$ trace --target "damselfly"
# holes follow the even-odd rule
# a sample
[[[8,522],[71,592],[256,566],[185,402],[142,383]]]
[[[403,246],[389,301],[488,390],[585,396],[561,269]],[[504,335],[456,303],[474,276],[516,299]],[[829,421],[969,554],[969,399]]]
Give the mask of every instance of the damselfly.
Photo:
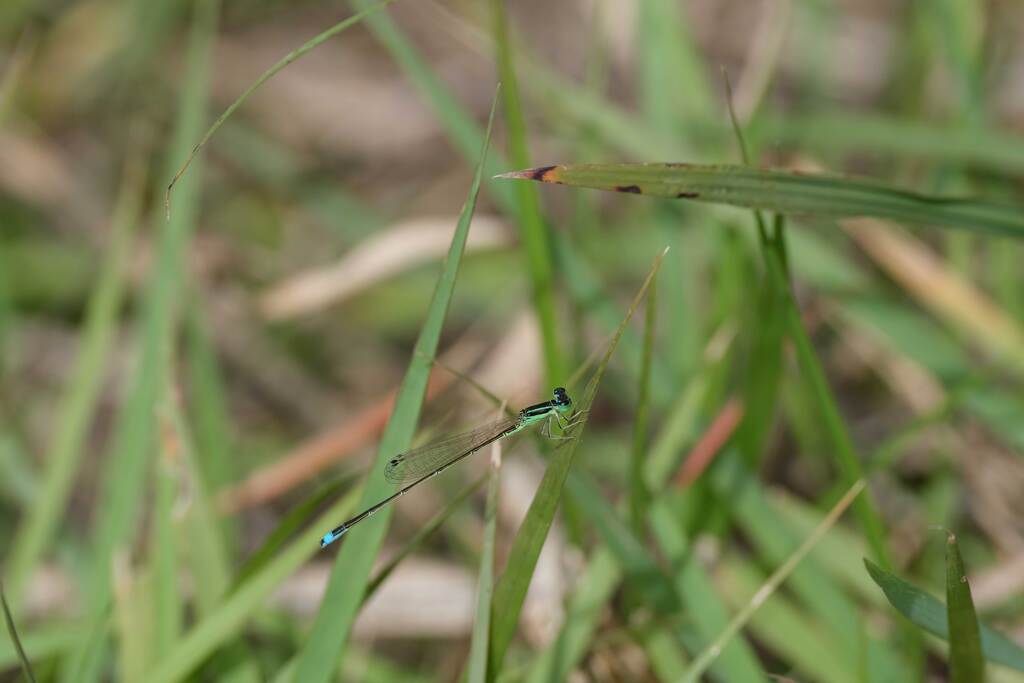
[[[518,432],[531,425],[547,420],[545,435],[555,438],[550,431],[552,420],[564,429],[571,426],[572,401],[564,388],[558,387],[553,390],[553,399],[524,408],[516,416],[500,419],[472,430],[437,441],[395,456],[388,463],[385,470],[385,477],[392,482],[405,485],[393,494],[368,508],[325,534],[319,542],[322,549],[344,535],[347,531],[419,484],[436,475],[489,444]]]

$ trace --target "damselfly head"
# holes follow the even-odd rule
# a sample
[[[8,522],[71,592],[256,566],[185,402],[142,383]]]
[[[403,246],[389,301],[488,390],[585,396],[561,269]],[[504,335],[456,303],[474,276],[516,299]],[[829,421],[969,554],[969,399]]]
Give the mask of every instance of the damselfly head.
[[[553,404],[560,409],[566,409],[572,406],[572,401],[564,387],[558,387],[554,389],[553,396],[554,394]]]

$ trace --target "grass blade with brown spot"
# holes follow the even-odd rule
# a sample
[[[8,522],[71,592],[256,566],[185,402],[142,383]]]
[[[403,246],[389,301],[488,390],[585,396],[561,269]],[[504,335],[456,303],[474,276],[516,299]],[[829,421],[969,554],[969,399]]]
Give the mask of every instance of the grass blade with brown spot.
[[[916,224],[925,224],[997,235],[1024,238],[1024,212],[1020,207],[977,200],[931,196],[900,189],[869,179],[823,174],[811,174],[729,165],[703,165],[676,163],[643,163],[639,164],[599,164],[547,166],[504,174],[498,177],[530,180],[613,191],[692,200],[788,214],[808,214],[831,217],[869,216]]]

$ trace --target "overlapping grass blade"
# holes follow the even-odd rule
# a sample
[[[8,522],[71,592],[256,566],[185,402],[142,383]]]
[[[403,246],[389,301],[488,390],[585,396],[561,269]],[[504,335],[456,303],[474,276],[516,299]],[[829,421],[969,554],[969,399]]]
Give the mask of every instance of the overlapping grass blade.
[[[183,558],[190,566],[194,589],[196,611],[200,619],[212,614],[227,593],[230,583],[229,553],[210,494],[210,486],[204,471],[200,468],[190,429],[176,398],[167,401],[164,415],[168,432],[165,441],[173,445],[173,463],[177,472],[177,487],[189,492],[187,496],[176,496],[175,513],[182,511],[181,502],[185,500],[184,515],[174,514],[176,537],[187,539],[188,543],[182,544]],[[227,666],[215,674],[218,679],[230,683],[246,683],[260,680],[252,655],[245,643],[237,642],[234,646],[235,652],[223,659]],[[168,648],[164,647],[158,650],[158,656],[167,653]],[[178,580],[176,574],[169,579]]]
[[[949,656],[950,668],[950,679],[952,683],[982,683],[985,679],[985,661],[983,656],[977,616],[956,537],[951,532],[947,538],[946,553],[946,583],[947,619],[950,648]]]
[[[147,683],[173,683],[187,677],[214,652],[236,636],[253,613],[264,605],[267,598],[283,581],[317,552],[318,542],[324,530],[337,523],[338,519],[351,511],[356,498],[355,493],[350,493],[315,518],[309,526],[292,538],[292,542],[282,549],[219,604],[216,609],[193,626],[148,676]]]
[[[165,209],[169,218],[171,193],[180,179],[198,154],[201,149],[234,111],[256,90],[268,80],[290,64],[329,39],[361,21],[370,14],[382,8],[395,0],[381,0],[368,5],[365,9],[327,29],[284,57],[264,72],[224,111],[206,131],[198,143],[194,146],[183,164],[174,174],[166,189],[165,198]]]
[[[698,646],[709,644],[728,624],[728,612],[713,583],[693,553],[669,505],[669,501],[663,496],[652,505],[650,516],[651,526],[659,545],[672,564],[675,587],[685,604],[690,618],[700,639]],[[711,665],[711,671],[719,674],[721,680],[735,682],[766,680],[754,651],[742,635],[738,634],[725,644],[717,661]]]
[[[731,640],[735,635],[772,594],[782,584],[818,541],[834,525],[845,510],[864,489],[864,480],[859,480],[850,488],[815,529],[783,564],[779,566],[745,606],[740,610],[715,640],[697,658],[691,665],[681,680],[686,683],[696,683],[711,664],[719,657],[723,646]]]
[[[346,479],[340,479],[326,484],[293,507],[282,517],[275,528],[266,538],[256,551],[252,553],[243,565],[236,573],[228,592],[234,592],[260,571],[315,514],[318,509],[328,501],[337,497],[352,482]]]
[[[494,556],[497,519],[496,515],[500,467],[499,462],[493,460],[490,472],[485,510],[485,524],[477,589],[476,606],[467,671],[467,683],[485,683],[487,671],[491,613],[494,582]],[[501,449],[500,444],[495,444],[492,449]]]
[[[949,620],[946,607],[935,597],[877,566],[869,560],[864,559],[865,566],[871,577],[883,592],[891,605],[913,623],[928,632],[949,641]],[[981,647],[986,659],[1024,672],[1024,649],[1009,639],[983,623],[979,623]]]
[[[589,649],[603,612],[622,576],[619,564],[606,546],[594,552],[586,569],[581,573],[576,590],[569,599],[563,624],[557,636],[550,645],[534,659],[531,671],[527,679],[528,683],[557,683],[568,680],[572,671],[578,666]]]
[[[149,573],[132,588],[142,594],[128,599],[133,602],[145,602],[152,599],[152,612],[149,616],[152,629],[152,646],[144,663],[147,669],[168,653],[182,632],[184,610],[180,591],[178,539],[173,518],[173,509],[182,484],[180,454],[180,441],[174,432],[167,406],[169,401],[165,399],[159,418],[158,454],[154,462],[152,514],[152,522],[147,541],[149,552]],[[196,577],[200,590],[204,588],[201,577]]]
[[[795,532],[771,509],[758,481],[748,471],[741,460],[733,452],[720,457],[721,464],[712,475],[711,480],[720,497],[729,501],[729,506],[738,526],[753,545],[766,565],[776,566],[784,562],[799,546],[801,535],[808,532]],[[859,616],[855,605],[839,588],[832,577],[823,570],[813,555],[795,569],[788,580],[788,586],[820,623],[822,636],[830,635],[841,647],[835,654],[851,666],[858,656],[855,648],[859,632]]]
[[[648,449],[648,426],[650,377],[656,326],[657,308],[657,279],[651,285],[645,305],[644,333],[638,387],[638,394],[633,429],[633,439],[630,463],[630,485],[629,492],[631,521],[636,532],[641,532],[650,496],[644,479],[645,459]]]
[[[554,273],[547,229],[541,213],[539,198],[535,188],[525,186],[516,188],[519,224],[543,346],[547,384],[552,387],[563,381],[565,371],[556,324],[554,297]],[[521,105],[512,44],[509,37],[505,12],[505,0],[489,0],[496,49],[499,77],[502,84],[502,96],[509,141],[509,157],[513,164],[525,166],[529,164],[526,126]]]
[[[154,657],[156,620],[154,616],[155,605],[153,598],[155,591],[153,571],[137,573],[126,561],[115,567],[113,618],[117,635],[116,668],[118,679],[130,683],[142,683]]]
[[[992,128],[974,129],[958,125],[937,125],[921,120],[902,119],[859,112],[820,111],[820,112],[762,116],[752,125],[751,132],[760,141],[799,145],[801,149],[844,152],[867,151],[898,155],[907,158],[974,166],[1014,175],[1024,172],[1024,137]]]
[[[105,361],[113,342],[117,315],[122,301],[132,235],[140,216],[144,177],[140,159],[133,159],[127,164],[124,182],[111,222],[111,239],[103,271],[88,303],[80,350],[68,388],[51,433],[54,441],[48,455],[41,488],[16,533],[7,563],[8,584],[19,595],[44,550],[51,541],[66,504],[80,460],[87,431],[98,402]]]
[[[6,627],[11,640],[16,650],[23,674],[30,683],[35,683],[35,678],[31,663],[23,647],[18,635],[17,629],[6,598],[6,592],[2,584],[0,584],[0,602],[2,605]]]
[[[1017,207],[978,200],[939,197],[911,192],[868,179],[820,174],[810,174],[727,165],[702,165],[678,163],[648,163],[644,164],[598,164],[549,166],[508,173],[500,177],[527,179],[590,188],[663,197],[679,198],[789,214],[809,214],[830,217],[870,216],[914,224],[923,224],[996,235],[1024,238],[1024,211]]]
[[[106,640],[98,635],[108,622],[106,615],[111,596],[110,563],[114,550],[128,539],[137,521],[154,431],[154,409],[161,394],[175,329],[185,250],[193,228],[198,207],[198,177],[194,174],[180,191],[182,208],[173,219],[162,225],[154,270],[150,278],[142,313],[142,349],[134,380],[117,423],[112,450],[105,468],[106,476],[99,499],[98,521],[93,536],[90,563],[83,592],[88,601],[87,610],[93,623],[90,633],[96,637],[80,641],[63,671],[63,680],[91,682],[98,678],[102,658],[98,654]],[[197,6],[189,48],[184,90],[170,157],[179,159],[187,154],[190,140],[198,134],[207,99],[208,59],[216,25],[217,3],[203,3]]]
[[[394,405],[393,412],[380,443],[377,460],[370,473],[361,501],[366,507],[388,495],[392,488],[382,475],[387,459],[409,447],[417,424],[431,367],[431,359],[436,352],[442,327],[454,289],[457,274],[479,190],[497,101],[495,97],[488,123],[487,132],[471,188],[460,218],[422,329]],[[333,675],[339,649],[343,648],[365,590],[365,586],[372,564],[386,531],[392,509],[386,508],[351,532],[342,544],[329,581],[326,593],[310,634],[299,656],[294,680],[324,683]]]
[[[557,450],[547,468],[541,483],[511,548],[508,564],[496,587],[493,603],[491,646],[489,655],[488,680],[493,680],[501,669],[503,660],[514,635],[525,595],[543,544],[551,525],[561,497],[562,490],[588,418],[588,413],[611,356],[615,349],[636,309],[645,296],[651,283],[656,276],[665,252],[656,258],[647,277],[618,328],[577,405],[577,409],[583,411],[581,421],[573,431],[574,438]]]
[[[31,652],[34,660],[39,663],[69,649],[69,645],[86,636],[83,627],[79,624],[73,624],[61,623],[42,626],[19,634],[23,648],[27,652]],[[0,669],[5,670],[19,665],[20,657],[16,644],[11,639],[0,639]]]

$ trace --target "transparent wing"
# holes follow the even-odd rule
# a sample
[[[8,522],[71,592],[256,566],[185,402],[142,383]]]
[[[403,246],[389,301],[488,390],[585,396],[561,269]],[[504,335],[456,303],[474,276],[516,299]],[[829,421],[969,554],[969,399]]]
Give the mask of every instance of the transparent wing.
[[[395,456],[387,463],[384,476],[391,482],[402,483],[417,479],[443,467],[459,457],[475,450],[517,424],[517,418],[506,417],[468,431],[445,438]]]

